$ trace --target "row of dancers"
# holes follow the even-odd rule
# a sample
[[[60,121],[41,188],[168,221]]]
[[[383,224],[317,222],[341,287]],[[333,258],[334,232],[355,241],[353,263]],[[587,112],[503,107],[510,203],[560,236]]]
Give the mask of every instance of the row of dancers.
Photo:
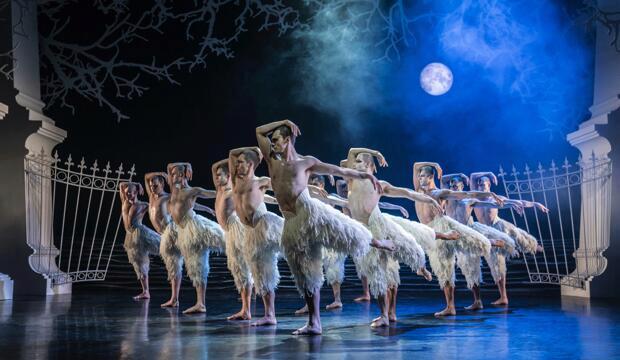
[[[366,291],[359,300],[369,300],[371,294],[377,299],[381,314],[370,323],[372,327],[386,326],[396,320],[396,301],[400,264],[404,264],[429,281],[433,279],[426,267],[426,257],[445,297],[446,307],[435,316],[457,315],[454,300],[455,266],[459,266],[473,294],[474,303],[466,309],[477,310],[483,307],[480,296],[481,258],[486,259],[500,294],[495,305],[507,305],[506,280],[506,259],[522,253],[534,253],[542,250],[535,237],[498,216],[498,209],[509,208],[521,214],[525,208],[535,207],[544,212],[549,211],[541,203],[508,199],[491,192],[491,185],[498,181],[492,172],[478,172],[467,176],[461,173],[443,175],[439,163],[415,162],[413,169],[413,188],[398,187],[376,178],[377,168],[389,166],[380,151],[362,148],[352,148],[338,166],[322,162],[314,157],[297,154],[295,142],[301,131],[290,119],[259,126],[256,130],[258,146],[230,150],[228,158],[211,165],[215,190],[189,186],[193,171],[190,162],[169,163],[165,172],[151,172],[144,176],[149,203],[137,199],[144,189],[139,182],[120,183],[123,222],[126,232],[124,248],[142,286],[142,292],[136,299],[148,298],[149,255],[160,255],[164,261],[171,286],[171,298],[162,307],[177,307],[183,264],[196,292],[196,304],[183,313],[205,312],[205,293],[209,268],[209,254],[213,251],[225,252],[229,269],[241,298],[241,310],[227,319],[232,320],[249,320],[252,288],[263,299],[265,316],[252,325],[275,325],[275,291],[279,282],[278,258],[283,257],[289,265],[296,286],[306,305],[296,313],[308,313],[307,324],[293,333],[303,335],[321,334],[320,310],[320,289],[326,276],[334,291],[335,300],[327,309],[341,307],[340,286],[344,277],[344,261],[351,255]],[[406,210],[396,205],[379,202],[382,197],[404,198],[413,201],[419,222],[409,220]],[[254,172],[263,160],[267,164],[269,177],[257,177]],[[324,174],[336,185],[337,194],[326,193]],[[215,199],[214,210],[195,202],[198,198]],[[381,212],[380,208],[401,210],[402,218]],[[217,223],[199,215],[195,211],[212,211]],[[266,204],[278,204],[282,217],[267,210]],[[154,231],[141,222],[147,211]],[[171,193],[165,193],[165,184],[169,185]],[[334,183],[334,177],[343,178]]]

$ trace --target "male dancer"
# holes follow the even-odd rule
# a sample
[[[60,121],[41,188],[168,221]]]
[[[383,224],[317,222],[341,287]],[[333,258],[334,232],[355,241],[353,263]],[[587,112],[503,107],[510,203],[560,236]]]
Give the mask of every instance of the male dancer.
[[[143,224],[142,220],[148,209],[148,204],[137,199],[138,192],[143,195],[143,189],[140,183],[132,182],[122,182],[119,186],[122,211],[122,217],[126,235],[124,243],[124,248],[138,278],[142,287],[142,292],[133,298],[135,300],[146,299],[150,298],[148,277],[149,267],[149,255],[158,253],[160,238],[158,234]]]
[[[254,280],[254,285],[256,293],[263,298],[264,308],[264,317],[253,324],[254,326],[271,325],[277,324],[275,313],[275,289],[279,282],[280,276],[277,265],[284,220],[275,214],[268,211],[265,205],[265,191],[271,188],[271,180],[267,177],[255,177],[255,170],[262,160],[262,152],[256,147],[247,147],[231,150],[229,154],[229,165],[233,187],[233,195],[236,211],[245,227],[244,246],[245,259],[250,267]]]
[[[216,192],[197,187],[190,187],[188,181],[192,179],[193,171],[190,163],[168,163],[167,170],[170,181],[171,193],[169,204],[170,214],[177,228],[178,245],[185,262],[186,271],[196,290],[197,301],[195,305],[185,310],[184,313],[206,313],[205,298],[207,280],[209,269],[209,256],[210,250],[223,250],[225,246],[223,231],[218,224],[197,214],[193,210],[196,198],[216,198]]]
[[[497,208],[500,206],[491,199],[487,201],[469,198],[460,200],[448,200],[445,202],[446,214],[460,223],[471,227],[489,240],[493,246],[491,253],[492,254],[497,252],[496,248],[500,248],[508,254],[514,254],[515,250],[515,245],[513,240],[505,234],[493,228],[473,221],[472,212],[474,208]],[[457,251],[457,264],[461,270],[466,279],[468,288],[471,290],[474,298],[473,304],[465,308],[468,310],[481,310],[483,306],[480,295],[481,268],[479,255]],[[451,174],[442,176],[441,183],[441,189],[449,188],[454,192],[460,192],[464,191],[464,186],[470,182],[466,175],[461,174]],[[518,203],[510,204],[519,212],[523,211]],[[490,265],[490,261],[491,255],[489,254],[486,258]],[[490,266],[492,274],[494,271],[493,266]]]
[[[170,196],[164,189],[168,177],[166,173],[162,172],[153,172],[145,174],[145,181],[146,189],[149,199],[149,204],[148,208],[149,218],[154,228],[161,237],[159,252],[164,262],[171,285],[171,299],[161,305],[161,307],[178,307],[178,299],[182,275],[183,258],[177,245],[177,232],[168,210],[168,204]],[[214,214],[213,210],[208,207],[196,203],[194,209],[200,211],[206,211]]]
[[[460,235],[456,241],[446,241],[438,239],[433,253],[429,255],[431,266],[438,279],[440,287],[443,289],[447,308],[434,314],[437,316],[456,315],[454,300],[455,264],[455,252],[458,250],[462,252],[483,256],[489,253],[491,246],[490,242],[481,234],[445,215],[439,214],[424,203],[416,202],[415,207],[418,218],[422,223],[428,225],[437,232],[457,231]],[[424,162],[416,162],[413,168],[413,181],[415,190],[430,196],[439,202],[450,200],[461,200],[469,198],[473,198],[482,200],[492,196],[501,206],[502,202],[494,193],[482,192],[454,192],[448,189],[438,189],[435,184],[435,175],[440,180],[442,173],[441,167],[436,163]]]
[[[299,155],[294,148],[295,138],[300,135],[299,127],[287,119],[261,126],[256,129],[258,143],[267,163],[275,194],[285,219],[282,237],[282,246],[299,291],[304,297],[309,309],[309,316],[307,324],[293,333],[301,335],[314,335],[322,333],[319,310],[320,302],[320,288],[323,282],[322,265],[322,248],[326,247],[358,257],[366,254],[371,246],[392,249],[394,245],[389,241],[374,239],[369,231],[361,224],[351,219],[329,206],[309,196],[307,184],[310,173],[327,174],[346,178],[369,179],[380,191],[380,186],[374,176],[324,163],[313,157]]]
[[[323,267],[326,280],[332,288],[334,297],[334,301],[326,306],[327,310],[342,308],[341,294],[340,289],[342,283],[344,279],[344,270],[346,254],[336,252],[332,250],[323,248]],[[332,194],[328,195],[325,190],[325,178],[321,175],[311,174],[308,181],[308,186],[311,196],[320,200],[332,206],[345,206],[343,202]],[[296,315],[304,314],[308,313],[308,306],[304,305],[300,310],[294,311]]]
[[[498,208],[474,208],[474,212],[479,222],[492,227],[506,234],[514,240],[517,250],[526,253],[534,254],[543,250],[535,238],[524,230],[517,227],[513,224],[500,218],[498,214]],[[492,251],[488,260],[494,280],[498,287],[500,298],[492,303],[494,305],[508,305],[508,299],[506,287],[506,258],[508,254],[498,251]],[[479,191],[489,192],[491,188],[491,180],[497,186],[497,177],[491,172],[478,172],[470,174],[470,181],[471,187]],[[543,213],[547,213],[548,209],[540,203],[521,200],[514,200],[501,197],[507,203],[512,203],[517,202],[523,207],[534,207]]]
[[[324,248],[323,253],[323,264],[326,280],[331,284],[335,299],[335,301],[325,307],[329,310],[342,307],[340,295],[340,286],[344,279],[344,270],[346,255],[338,253]],[[332,206],[336,206],[341,207],[344,214],[350,217],[349,205],[347,200],[348,190],[346,181],[340,180],[336,181],[337,194],[327,194],[324,190],[324,178],[320,175],[312,174],[310,178],[310,182],[308,187],[312,196]],[[358,275],[362,282],[364,292],[362,296],[353,300],[358,302],[370,300],[370,292],[367,278],[358,270]],[[398,210],[406,217],[408,217],[408,213],[405,208],[391,203],[379,202],[379,209]],[[308,308],[306,304],[304,307],[296,311],[295,314],[304,314],[308,312]],[[359,269],[356,261],[356,269]]]
[[[235,206],[232,194],[232,184],[229,165],[229,159],[227,158],[212,164],[212,174],[213,180],[216,190],[216,198],[215,202],[216,216],[217,221],[224,231],[226,246],[227,266],[233,277],[236,288],[241,297],[242,307],[240,311],[228,317],[227,320],[251,320],[251,291],[254,284],[250,268],[245,259],[244,254],[244,244],[245,228],[235,210]]]
[[[430,281],[432,277],[425,267],[425,255],[423,250],[412,235],[379,211],[378,203],[381,196],[385,196],[406,198],[415,202],[423,202],[434,208],[436,212],[441,213],[443,209],[435,200],[426,195],[418,193],[410,189],[395,187],[385,181],[379,181],[384,193],[377,192],[371,184],[364,180],[350,180],[348,201],[352,217],[366,225],[370,230],[374,237],[392,239],[396,248],[394,252],[390,254],[373,248],[360,263],[361,272],[368,277],[371,293],[377,298],[382,315],[372,321],[371,327],[377,327],[388,326],[392,322],[396,321],[395,309],[397,290],[400,283],[399,270],[399,261],[404,262],[420,275]],[[377,158],[381,166],[386,167],[387,163],[380,152],[373,150],[361,148],[351,148],[348,153],[347,166],[363,173],[372,174],[376,172],[373,156]]]

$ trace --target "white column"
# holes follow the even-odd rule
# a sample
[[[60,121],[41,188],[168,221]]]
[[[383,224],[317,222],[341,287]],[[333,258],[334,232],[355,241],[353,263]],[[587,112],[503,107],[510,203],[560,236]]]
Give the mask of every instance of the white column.
[[[580,151],[584,168],[581,190],[582,195],[579,249],[574,253],[577,263],[577,268],[574,274],[589,277],[585,290],[563,285],[561,294],[571,296],[590,297],[590,283],[594,277],[603,273],[607,266],[607,260],[602,254],[610,245],[611,191],[612,187],[611,178],[606,181],[595,180],[604,175],[605,167],[588,170],[594,163],[600,164],[608,161],[612,146],[608,139],[600,135],[599,130],[608,124],[610,119],[610,114],[620,108],[620,52],[616,51],[610,44],[611,38],[603,24],[597,23],[596,38],[594,86],[593,104],[590,108],[591,118],[580,125],[578,130],[568,135],[567,140]],[[620,11],[620,2],[613,0],[599,0],[598,5],[601,10],[615,12]]]
[[[67,134],[65,130],[56,127],[54,121],[43,114],[45,103],[41,100],[40,89],[37,13],[37,2],[33,0],[12,0],[12,14],[14,27],[13,38],[14,54],[14,86],[18,93],[16,97],[17,104],[28,110],[28,120],[40,122],[40,128],[26,139],[25,146],[28,151],[27,156],[36,156],[43,160],[51,163],[53,149],[65,139]],[[53,243],[52,225],[53,221],[52,186],[49,167],[41,167],[44,176],[26,176],[27,243],[35,251],[29,258],[30,267],[36,272],[44,275],[59,272],[54,261],[59,252]],[[66,293],[71,291],[71,284],[53,287],[48,278],[46,294]]]

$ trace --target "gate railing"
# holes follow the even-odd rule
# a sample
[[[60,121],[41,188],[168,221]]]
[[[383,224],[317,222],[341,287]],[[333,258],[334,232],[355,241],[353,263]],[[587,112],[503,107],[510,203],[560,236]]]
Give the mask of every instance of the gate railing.
[[[509,174],[500,166],[498,177],[502,183],[507,198],[540,202],[550,210],[545,214],[535,207],[533,211],[526,210],[522,217],[511,210],[514,224],[536,237],[543,248],[542,252],[535,254],[524,254],[525,263],[531,282],[556,284],[585,289],[588,281],[604,272],[608,261],[601,255],[609,246],[611,203],[611,184],[612,166],[609,158],[597,158],[594,154],[588,159],[580,159],[575,163],[571,163],[566,159],[559,166],[553,160],[548,168],[544,168],[540,162],[534,170],[526,164],[521,172],[514,165]]]
[[[27,228],[27,242],[34,252],[29,259],[31,268],[51,281],[53,286],[82,281],[100,281],[105,279],[113,249],[118,237],[121,221],[118,191],[118,184],[123,181],[130,181],[135,174],[134,166],[127,172],[121,163],[115,171],[108,163],[101,169],[97,161],[88,166],[83,158],[76,164],[70,154],[64,162],[56,152],[53,157],[42,152],[35,155],[26,155],[25,160]]]

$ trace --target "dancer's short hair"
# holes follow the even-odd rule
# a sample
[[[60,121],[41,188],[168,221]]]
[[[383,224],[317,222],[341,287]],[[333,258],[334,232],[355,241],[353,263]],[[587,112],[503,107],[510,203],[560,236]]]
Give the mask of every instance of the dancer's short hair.
[[[251,162],[254,166],[254,168],[257,168],[260,162],[260,159],[258,154],[253,150],[244,150],[241,155],[243,155],[246,161]]]
[[[225,162],[221,164],[216,168],[216,172],[219,168],[220,169],[225,173],[228,175],[229,173],[230,175],[230,171],[228,162]]]
[[[289,137],[292,145],[295,145],[296,136],[295,135],[294,136],[290,127],[286,125],[282,125],[278,127],[273,131],[279,131],[282,136],[285,137]]]
[[[421,167],[420,168],[420,172],[425,172],[432,175],[434,177],[437,175],[434,167],[429,165],[425,165]]]

